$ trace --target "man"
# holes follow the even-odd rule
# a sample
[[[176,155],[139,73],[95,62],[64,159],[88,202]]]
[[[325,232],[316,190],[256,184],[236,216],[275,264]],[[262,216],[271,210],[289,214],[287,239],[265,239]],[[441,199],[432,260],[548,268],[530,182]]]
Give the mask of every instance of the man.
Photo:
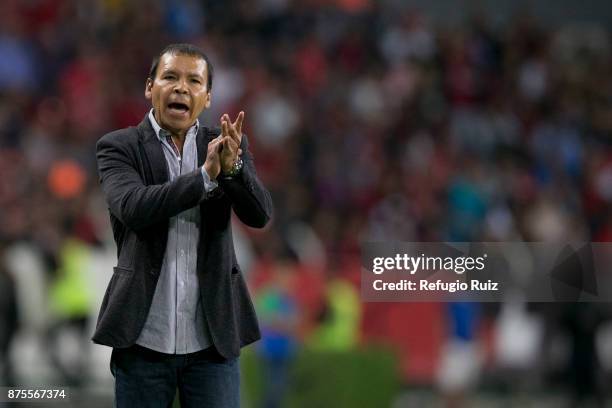
[[[112,346],[111,370],[115,378],[115,400],[118,407],[171,407],[177,387],[182,407],[239,407],[239,381],[238,358],[240,348],[259,339],[260,334],[254,310],[234,252],[230,220],[232,208],[241,221],[252,227],[264,227],[271,217],[272,207],[270,196],[257,177],[246,139],[242,134],[243,112],[232,122],[226,113],[221,117],[221,130],[212,130],[201,125],[198,120],[200,113],[210,106],[213,69],[206,55],[193,45],[177,44],[169,46],[154,60],[146,83],[145,96],[152,102],[152,109],[138,126],[119,130],[103,136],[97,143],[97,160],[101,184],[109,209],[111,222],[118,251],[118,262],[104,297],[93,339],[96,343]]]
[[[6,253],[8,248],[9,242],[6,238],[0,236],[0,384],[7,386],[14,386],[16,383],[14,373],[14,367],[11,361],[9,354],[12,342],[19,328],[17,290],[14,278],[11,270],[9,270]]]

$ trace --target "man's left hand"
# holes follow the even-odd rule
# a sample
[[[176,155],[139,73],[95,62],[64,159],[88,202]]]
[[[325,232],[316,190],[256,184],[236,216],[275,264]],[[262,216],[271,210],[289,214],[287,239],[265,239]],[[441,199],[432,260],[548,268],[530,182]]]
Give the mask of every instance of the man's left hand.
[[[244,112],[241,110],[233,124],[228,114],[223,114],[221,118],[222,140],[222,149],[220,153],[221,167],[222,172],[226,173],[229,172],[241,153],[242,153],[240,147],[242,136],[242,125],[244,117]]]

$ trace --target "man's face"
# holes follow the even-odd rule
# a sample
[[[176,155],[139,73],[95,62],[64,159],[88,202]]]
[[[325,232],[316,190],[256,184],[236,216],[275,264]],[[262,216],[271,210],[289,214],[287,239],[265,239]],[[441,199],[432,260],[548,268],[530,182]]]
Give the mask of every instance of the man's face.
[[[145,97],[150,100],[154,109],[155,118],[160,126],[174,134],[184,135],[187,130],[192,126],[202,111],[210,106],[210,93],[207,87],[208,68],[205,60],[197,56],[181,55],[176,55],[165,53],[160,59],[155,78],[146,81]]]

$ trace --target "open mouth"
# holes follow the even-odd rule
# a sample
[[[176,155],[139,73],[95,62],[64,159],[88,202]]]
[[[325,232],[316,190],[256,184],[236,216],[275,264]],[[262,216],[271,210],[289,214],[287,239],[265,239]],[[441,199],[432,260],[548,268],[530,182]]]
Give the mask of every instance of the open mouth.
[[[180,114],[182,115],[188,113],[189,109],[188,105],[178,102],[173,102],[169,104],[168,105],[168,110],[173,113]]]

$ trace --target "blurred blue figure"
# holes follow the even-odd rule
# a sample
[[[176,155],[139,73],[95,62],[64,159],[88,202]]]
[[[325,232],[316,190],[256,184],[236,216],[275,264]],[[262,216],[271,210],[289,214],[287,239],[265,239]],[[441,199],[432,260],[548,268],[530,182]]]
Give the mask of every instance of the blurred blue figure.
[[[465,242],[472,241],[478,237],[487,213],[487,201],[483,190],[484,178],[483,170],[479,163],[472,163],[467,170],[465,177],[460,177],[453,181],[449,188],[448,195],[449,217],[449,223],[448,232],[450,241],[461,242]]]
[[[448,308],[451,330],[450,335],[456,339],[467,342],[476,340],[478,325],[480,318],[480,304],[473,302],[453,302],[448,304]]]
[[[0,36],[0,53],[3,57],[0,61],[0,90],[4,91],[9,90],[33,90],[37,85],[37,77],[35,55],[34,50],[26,40],[5,34]]]
[[[276,263],[272,281],[262,289],[256,299],[257,309],[260,322],[262,337],[257,349],[263,363],[265,371],[264,397],[262,403],[264,408],[274,408],[281,407],[283,400],[288,389],[291,364],[295,356],[297,348],[297,337],[298,307],[297,302],[292,293],[294,271],[292,262],[283,260]]]
[[[174,37],[187,40],[202,35],[203,29],[204,14],[200,2],[192,1],[184,1],[168,0],[165,5],[165,9],[166,13],[165,18],[169,33]]]
[[[445,398],[446,407],[462,407],[467,405],[467,394],[477,383],[482,365],[482,356],[479,348],[477,335],[480,318],[480,304],[471,302],[455,302],[447,304],[447,309],[449,321],[449,335],[441,355],[441,361],[438,374],[438,384]]]

